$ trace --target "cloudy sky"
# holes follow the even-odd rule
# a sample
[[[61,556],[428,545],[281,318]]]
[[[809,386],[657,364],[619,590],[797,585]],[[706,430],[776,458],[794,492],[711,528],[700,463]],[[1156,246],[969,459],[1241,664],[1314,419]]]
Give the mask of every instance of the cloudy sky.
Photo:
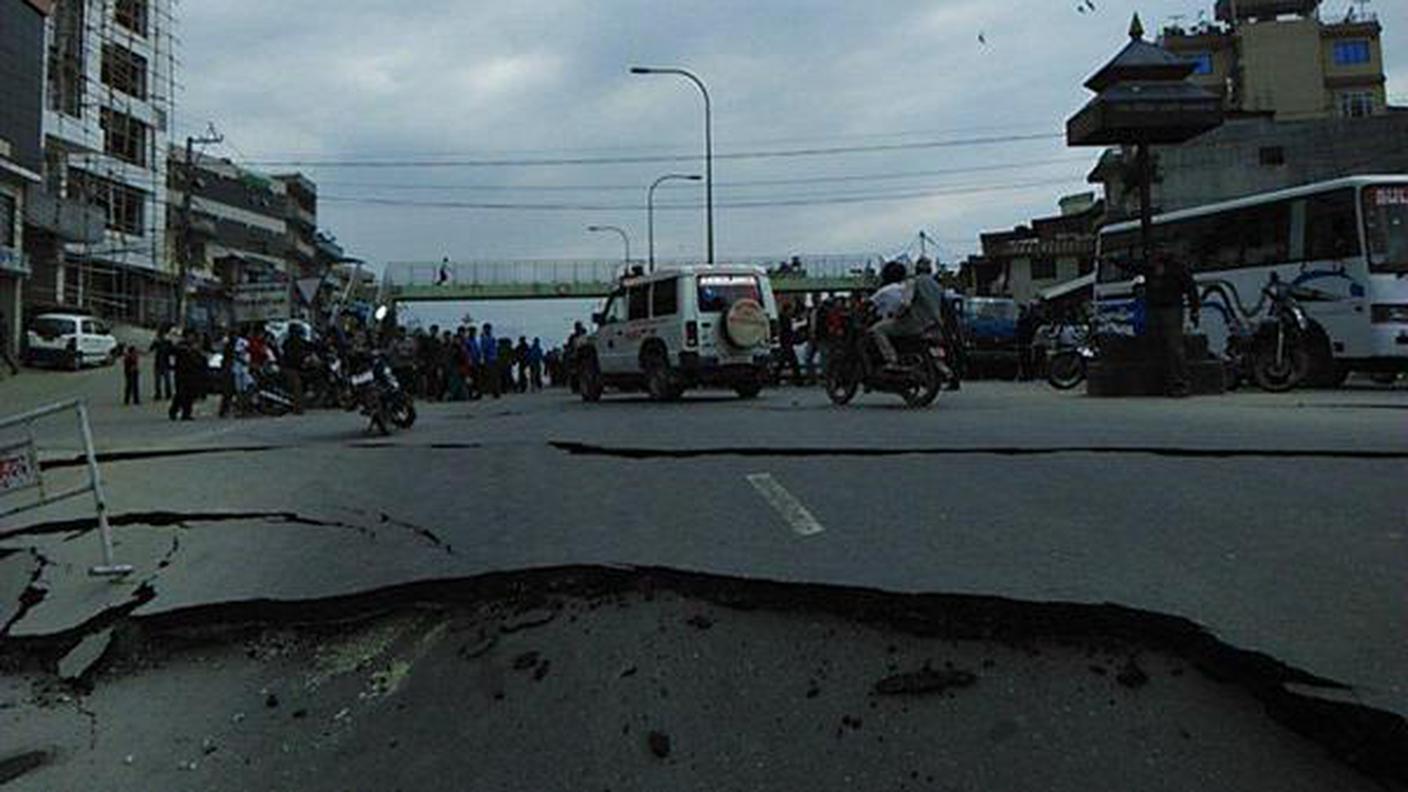
[[[1213,0],[1095,0],[1096,11],[1078,14],[1075,0],[878,0],[417,0],[239,0],[186,0],[180,5],[184,91],[177,129],[183,135],[213,122],[229,139],[213,152],[273,170],[302,169],[320,184],[320,222],[353,253],[375,261],[619,256],[619,238],[585,232],[589,224],[625,225],[645,256],[645,186],[660,173],[701,169],[694,161],[600,162],[693,156],[702,150],[702,104],[695,88],[676,77],[628,75],[631,64],[688,66],[708,82],[714,101],[718,257],[792,253],[895,253],[926,229],[948,260],[973,251],[979,230],[1006,227],[1054,210],[1059,195],[1081,191],[1095,152],[1063,147],[1063,121],[1087,100],[1082,81],[1122,45],[1132,11],[1139,10],[1151,31],[1178,14],[1191,23]],[[657,192],[656,252],[664,257],[703,254],[702,187],[679,182]],[[1408,102],[1408,29],[1400,0],[1381,0],[1391,95]]]

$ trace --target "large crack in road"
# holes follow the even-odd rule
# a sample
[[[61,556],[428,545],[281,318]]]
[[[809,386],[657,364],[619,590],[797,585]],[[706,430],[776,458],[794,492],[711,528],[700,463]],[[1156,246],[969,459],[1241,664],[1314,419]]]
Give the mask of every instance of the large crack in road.
[[[161,671],[149,671],[149,658],[230,645],[238,650],[254,636],[308,636],[314,648],[368,621],[398,615],[417,618],[458,609],[494,609],[507,614],[500,629],[461,641],[460,662],[481,657],[513,634],[528,633],[562,613],[610,636],[607,625],[590,621],[586,613],[599,605],[677,600],[687,634],[705,633],[727,612],[785,631],[826,619],[924,644],[931,651],[943,645],[977,645],[1040,665],[1038,658],[1084,650],[1091,672],[1130,692],[1170,682],[1154,671],[1165,657],[1192,668],[1210,683],[1215,698],[1243,694],[1258,703],[1267,717],[1373,780],[1397,789],[1408,784],[1408,725],[1402,717],[1348,701],[1348,686],[1227,643],[1188,619],[1119,606],[1021,600],[940,593],[895,593],[814,583],[786,583],[656,568],[554,567],[421,582],[324,599],[226,602],[143,616],[132,614],[138,603],[125,603],[62,635],[0,641],[0,668],[48,668],[93,631],[113,629],[129,637],[114,643],[95,675],[99,687],[146,675],[145,686],[161,686]],[[909,670],[896,660],[880,678],[844,682],[878,696],[955,695],[972,685],[990,692],[994,674],[986,667],[940,667],[927,660]],[[742,691],[762,679],[769,686],[778,663],[739,647],[741,654],[711,666],[713,672],[740,675],[730,682]],[[548,654],[553,654],[552,675],[575,674],[562,666],[588,648],[550,644],[531,652],[503,656],[503,664],[535,670],[536,679],[548,675]],[[376,686],[395,688],[418,660],[390,661]],[[842,679],[814,669],[800,669],[809,700],[822,685],[841,685]],[[615,650],[631,652],[656,629],[647,625],[644,632],[615,633]],[[423,627],[415,646],[437,640],[447,627]],[[852,713],[837,731],[859,731],[860,715]],[[688,603],[705,603],[717,610],[712,617]],[[442,672],[429,665],[424,673],[437,679]],[[841,656],[864,647],[836,647]],[[634,677],[636,663],[620,673]],[[591,603],[584,610],[564,603]]]
[[[614,458],[627,460],[688,459],[716,457],[827,458],[878,458],[924,456],[982,456],[1027,457],[1083,454],[1100,455],[1142,455],[1162,457],[1204,459],[1267,458],[1300,459],[1393,460],[1408,459],[1408,452],[1355,449],[1301,449],[1204,448],[1169,446],[1049,446],[898,447],[886,448],[874,447],[732,446],[705,448],[681,448],[610,446],[570,441],[551,441],[551,447],[573,456]]]

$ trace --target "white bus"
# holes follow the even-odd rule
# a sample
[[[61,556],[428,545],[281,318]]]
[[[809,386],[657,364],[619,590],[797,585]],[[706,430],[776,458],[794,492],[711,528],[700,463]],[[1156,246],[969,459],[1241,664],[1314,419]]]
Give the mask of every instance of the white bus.
[[[1224,352],[1230,329],[1238,319],[1254,324],[1266,311],[1260,294],[1274,273],[1291,285],[1313,324],[1311,382],[1338,385],[1350,371],[1383,372],[1408,371],[1408,175],[1348,177],[1164,214],[1154,219],[1153,247],[1188,262],[1200,287],[1202,327],[1214,355]],[[1095,296],[1100,319],[1113,332],[1141,332],[1143,307],[1135,298],[1133,266],[1142,260],[1139,221],[1109,225],[1101,231]]]

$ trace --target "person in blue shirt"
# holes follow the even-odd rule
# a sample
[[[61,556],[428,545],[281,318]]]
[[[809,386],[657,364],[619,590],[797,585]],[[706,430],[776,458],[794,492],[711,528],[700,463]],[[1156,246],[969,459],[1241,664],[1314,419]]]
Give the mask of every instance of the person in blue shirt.
[[[478,338],[478,328],[472,325],[467,327],[467,332],[462,344],[464,358],[468,366],[468,374],[466,378],[466,395],[469,400],[478,400],[482,395],[482,377],[483,361]]]
[[[498,349],[498,343],[493,334],[493,326],[489,323],[485,323],[480,334],[479,343],[479,348],[482,364],[479,368],[480,372],[480,387],[481,393],[487,393],[497,400],[502,394],[502,377],[499,370]]]
[[[541,391],[543,387],[543,369],[545,356],[539,338],[535,337],[528,353],[528,363],[530,371],[531,386],[533,391]]]

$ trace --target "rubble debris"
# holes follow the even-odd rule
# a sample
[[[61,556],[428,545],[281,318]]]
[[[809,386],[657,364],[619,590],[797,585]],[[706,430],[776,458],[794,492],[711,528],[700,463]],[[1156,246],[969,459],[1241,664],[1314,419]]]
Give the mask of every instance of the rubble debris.
[[[514,658],[513,665],[514,670],[527,670],[533,668],[538,664],[541,654],[537,651],[527,651]]]
[[[969,687],[977,681],[977,676],[970,671],[959,669],[936,671],[927,667],[918,671],[895,674],[884,678],[875,683],[873,692],[878,695],[920,695],[934,693],[942,693],[952,688]]]
[[[1150,679],[1146,672],[1138,665],[1135,658],[1131,657],[1116,675],[1116,681],[1127,688],[1136,689],[1148,683]]]
[[[537,608],[522,612],[508,619],[500,625],[501,633],[510,634],[525,629],[543,625],[553,620],[557,614],[556,609],[544,608]]]
[[[58,663],[58,673],[61,679],[72,681],[82,679],[97,663],[105,653],[112,640],[112,629],[109,628],[87,636],[65,655]]]
[[[668,757],[671,751],[671,740],[668,734],[658,731],[651,731],[647,737],[647,745],[651,753],[656,757],[662,759]]]

